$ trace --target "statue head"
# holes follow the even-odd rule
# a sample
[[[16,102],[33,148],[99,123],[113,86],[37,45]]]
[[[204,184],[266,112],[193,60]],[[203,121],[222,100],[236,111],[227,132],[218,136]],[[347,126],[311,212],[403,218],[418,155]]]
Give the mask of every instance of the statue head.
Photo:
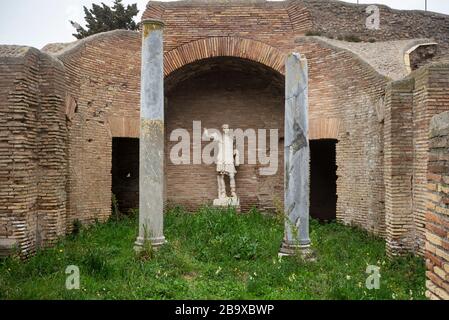
[[[229,133],[230,129],[229,130],[229,125],[228,124],[224,124],[222,127],[223,131],[225,134]]]

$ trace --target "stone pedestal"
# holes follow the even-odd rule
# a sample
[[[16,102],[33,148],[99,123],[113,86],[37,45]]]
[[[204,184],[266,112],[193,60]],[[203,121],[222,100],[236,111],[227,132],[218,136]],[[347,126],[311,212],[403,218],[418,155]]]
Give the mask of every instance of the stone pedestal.
[[[141,116],[140,139],[140,164],[139,235],[135,244],[135,248],[138,252],[147,243],[157,248],[166,242],[163,231],[164,197],[164,84],[163,61],[164,57],[163,48],[163,31],[164,25],[161,21],[153,20],[146,20],[142,22],[143,26],[141,88]]]
[[[221,207],[230,207],[228,206],[235,207],[239,207],[240,205],[240,200],[237,198],[233,198],[229,197],[227,198],[219,199],[215,199],[213,203],[214,206]]]
[[[236,212],[240,213],[241,211],[240,202],[239,198],[226,197],[228,198],[216,199],[214,200],[213,205],[215,207],[229,208],[230,207],[234,208],[236,211]]]
[[[241,211],[240,206],[240,199],[238,198],[233,198],[229,197],[227,198],[219,199],[215,199],[214,202],[214,207],[229,208],[229,207],[234,208],[236,212],[240,212]]]
[[[310,251],[309,224],[310,164],[310,153],[308,135],[308,71],[307,60],[298,53],[293,53],[288,56],[286,63],[286,86],[285,127],[285,152],[284,156],[285,172],[284,198],[285,226],[285,235],[280,254],[283,255],[293,255],[300,251],[309,256]]]

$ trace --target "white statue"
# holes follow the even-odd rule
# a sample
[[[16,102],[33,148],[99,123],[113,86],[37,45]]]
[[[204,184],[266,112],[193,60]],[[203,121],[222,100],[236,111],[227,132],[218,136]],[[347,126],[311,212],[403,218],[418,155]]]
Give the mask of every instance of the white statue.
[[[214,206],[239,206],[239,200],[236,191],[236,187],[235,176],[237,172],[236,168],[240,165],[239,153],[235,146],[235,140],[229,129],[229,125],[223,125],[223,135],[216,132],[210,134],[206,128],[204,131],[204,136],[208,139],[212,138],[217,144],[216,165],[218,188],[218,198],[214,202]],[[229,176],[230,184],[231,197],[227,196],[225,180],[225,175]]]

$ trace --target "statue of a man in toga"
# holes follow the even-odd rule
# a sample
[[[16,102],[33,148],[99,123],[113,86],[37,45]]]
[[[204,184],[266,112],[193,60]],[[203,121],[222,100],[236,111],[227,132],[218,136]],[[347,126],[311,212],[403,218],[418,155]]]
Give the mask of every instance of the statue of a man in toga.
[[[236,187],[235,176],[237,172],[236,168],[240,165],[239,153],[235,146],[235,141],[234,137],[231,133],[228,125],[224,124],[222,128],[223,132],[222,134],[215,132],[210,134],[206,128],[204,131],[204,136],[208,139],[212,138],[212,140],[217,143],[216,166],[218,186],[218,198],[214,202],[214,206],[238,206],[239,202],[236,191]],[[226,174],[229,177],[230,183],[231,198],[227,196],[225,180]]]

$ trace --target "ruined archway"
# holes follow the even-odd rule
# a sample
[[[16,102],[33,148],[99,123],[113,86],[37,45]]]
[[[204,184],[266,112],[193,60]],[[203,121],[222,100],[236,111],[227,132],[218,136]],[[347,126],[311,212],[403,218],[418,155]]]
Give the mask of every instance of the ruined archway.
[[[259,140],[258,130],[263,130],[267,135],[267,144],[276,144],[275,149],[276,159],[270,163],[274,173],[268,176],[260,173],[261,166],[258,153],[254,154],[255,163],[250,161],[248,140],[246,138],[244,156],[236,177],[237,185],[237,193],[239,197],[242,211],[247,211],[253,207],[263,211],[273,211],[275,203],[282,204],[284,195],[283,177],[284,171],[283,165],[285,101],[285,80],[282,74],[260,63],[245,59],[233,57],[214,57],[196,61],[174,71],[165,79],[165,142],[167,197],[168,202],[181,205],[191,210],[195,210],[206,203],[210,204],[217,196],[217,183],[214,165],[192,164],[194,154],[203,149],[209,143],[203,142],[201,148],[195,149],[192,143],[189,164],[177,165],[170,160],[171,149],[179,142],[171,140],[171,134],[180,129],[188,131],[192,142],[194,122],[203,128],[220,129],[223,124],[228,124],[234,130],[240,129],[244,132],[253,131]],[[272,139],[269,135],[270,130],[277,130],[277,136]]]
[[[280,161],[277,174],[270,177],[259,176],[257,165],[242,165],[243,169],[237,177],[237,188],[242,187],[246,184],[247,190],[244,192],[242,210],[255,206],[263,210],[273,208],[273,199],[283,201],[283,133],[285,80],[283,75],[285,71],[285,55],[277,49],[262,42],[238,37],[211,37],[184,44],[164,54],[164,65],[166,104],[166,158],[170,148],[169,133],[181,124],[186,129],[192,130],[192,121],[202,120],[206,127],[219,127],[219,122],[212,120],[219,118],[219,112],[228,114],[219,121],[229,123],[235,128],[245,129],[249,128],[262,129],[278,128],[280,133],[279,140],[279,157]],[[213,168],[204,166],[176,169],[166,162],[167,168],[167,199],[193,208],[214,198],[216,191]],[[187,175],[204,171],[205,181],[198,186],[198,197],[190,198],[183,196],[183,181],[177,182],[180,169]],[[204,105],[199,101],[213,103],[206,114]],[[196,106],[198,112],[181,112],[183,108],[190,111]],[[270,121],[260,120],[264,114]],[[225,98],[220,98],[219,90]],[[177,91],[178,86],[183,89]],[[182,116],[184,114],[194,118]],[[191,104],[186,106],[185,101]],[[255,112],[258,108],[261,112]]]
[[[282,52],[275,48],[262,42],[238,37],[209,37],[182,45],[164,54],[164,73],[166,77],[175,71],[187,65],[204,59],[218,57],[232,57],[250,60],[266,66],[282,74],[285,72],[285,60],[286,56]]]

